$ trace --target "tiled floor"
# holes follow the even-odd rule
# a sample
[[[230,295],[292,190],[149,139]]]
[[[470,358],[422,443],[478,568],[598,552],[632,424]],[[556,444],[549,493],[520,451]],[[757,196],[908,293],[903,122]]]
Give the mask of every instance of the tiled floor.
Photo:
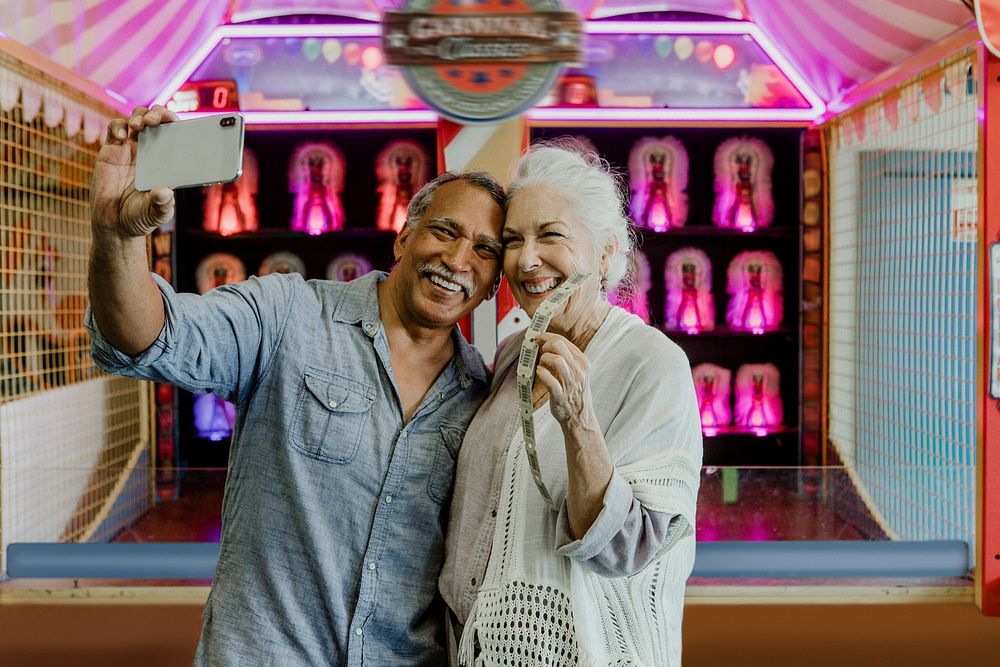
[[[175,484],[157,487],[160,495],[175,495],[173,499],[161,501],[136,523],[122,531],[114,541],[119,542],[218,542],[221,530],[221,511],[226,470],[222,469],[195,469],[178,471]],[[177,490],[171,494],[172,487]]]
[[[843,518],[845,513],[837,511],[844,502],[831,496],[831,476],[843,476],[840,470],[827,471],[766,468],[719,468],[705,467],[703,471],[698,503],[697,536],[699,541],[839,540],[884,539],[882,534],[865,536]]]
[[[815,471],[766,468],[754,469],[704,468],[699,498],[697,537],[701,541],[740,540],[848,540],[867,539],[841,517],[829,493],[829,476],[840,473],[832,470],[825,475]],[[136,523],[122,532],[115,541],[125,542],[218,542],[225,470],[191,470],[179,473],[176,499],[161,502]]]

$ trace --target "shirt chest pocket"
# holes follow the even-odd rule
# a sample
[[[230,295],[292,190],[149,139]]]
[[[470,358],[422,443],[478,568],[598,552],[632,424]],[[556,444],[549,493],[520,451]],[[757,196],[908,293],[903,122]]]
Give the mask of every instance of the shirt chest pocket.
[[[292,431],[295,435],[291,440],[295,448],[316,459],[338,464],[348,464],[356,454],[371,417],[371,411],[375,398],[375,390],[371,387],[328,372],[311,369],[306,369],[300,389],[293,420]]]
[[[434,448],[434,454],[427,488],[428,494],[433,501],[439,504],[449,497],[452,489],[457,457],[464,435],[464,428],[448,423],[442,423],[428,439]]]

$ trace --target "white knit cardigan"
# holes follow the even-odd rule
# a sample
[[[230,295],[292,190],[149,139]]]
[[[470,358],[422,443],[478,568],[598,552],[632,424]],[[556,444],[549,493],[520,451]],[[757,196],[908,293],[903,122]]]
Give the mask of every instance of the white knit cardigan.
[[[571,558],[557,554],[556,514],[546,508],[532,478],[519,428],[507,450],[491,555],[484,581],[464,627],[459,654],[460,664],[482,666],[607,666],[664,667],[680,665],[682,612],[685,583],[693,567],[695,510],[702,455],[701,431],[690,368],[685,354],[660,332],[620,308],[614,308],[586,350],[594,405],[614,466],[644,507],[677,516],[659,553],[641,572],[626,578],[602,578]],[[537,447],[542,476],[557,506],[565,504],[567,473],[562,432],[546,404],[534,413]],[[518,352],[523,333],[513,336],[501,350],[496,363],[499,378]],[[515,391],[513,381],[501,383],[498,391]]]

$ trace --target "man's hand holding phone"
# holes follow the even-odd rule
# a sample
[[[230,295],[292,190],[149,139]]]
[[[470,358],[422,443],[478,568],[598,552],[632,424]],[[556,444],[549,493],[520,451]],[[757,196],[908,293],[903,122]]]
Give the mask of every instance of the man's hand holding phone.
[[[158,104],[150,108],[136,107],[128,120],[114,119],[109,123],[106,140],[97,157],[92,186],[92,216],[95,233],[108,233],[122,237],[143,237],[172,219],[175,205],[173,189],[163,187],[155,188],[148,192],[136,191],[135,179],[138,133],[144,129],[180,120],[174,112]]]

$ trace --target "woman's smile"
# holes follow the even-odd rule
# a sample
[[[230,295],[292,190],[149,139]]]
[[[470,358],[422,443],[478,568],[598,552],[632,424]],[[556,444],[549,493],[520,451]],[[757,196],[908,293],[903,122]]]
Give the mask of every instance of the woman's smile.
[[[521,284],[525,292],[532,297],[545,297],[564,281],[558,277],[545,277],[543,278],[538,278],[522,280]]]

